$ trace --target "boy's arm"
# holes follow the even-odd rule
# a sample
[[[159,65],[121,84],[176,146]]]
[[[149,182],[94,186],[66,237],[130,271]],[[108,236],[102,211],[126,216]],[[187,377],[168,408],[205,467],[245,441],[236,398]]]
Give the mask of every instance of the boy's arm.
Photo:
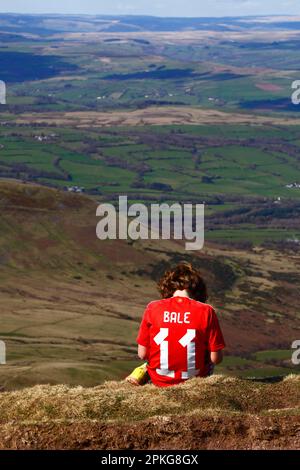
[[[149,321],[148,317],[149,311],[149,307],[147,307],[143,315],[142,321],[140,327],[137,339],[138,347],[138,355],[141,360],[145,360],[147,358],[149,346]]]
[[[223,358],[223,354],[222,350],[225,346],[223,335],[219,324],[217,316],[213,308],[212,308],[210,312],[209,330],[208,343],[210,354],[210,359],[213,364],[216,365],[222,362]]]
[[[141,360],[146,360],[147,358],[147,348],[144,346],[139,344],[138,347],[138,355]]]
[[[222,350],[218,350],[220,351],[211,352],[210,355],[211,362],[215,365],[216,365],[222,362],[223,358],[223,354]]]

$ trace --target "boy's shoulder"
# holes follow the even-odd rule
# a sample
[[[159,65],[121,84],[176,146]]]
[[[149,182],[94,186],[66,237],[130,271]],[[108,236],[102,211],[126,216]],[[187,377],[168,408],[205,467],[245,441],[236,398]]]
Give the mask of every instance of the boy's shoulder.
[[[155,307],[158,306],[162,305],[162,304],[167,302],[171,299],[167,298],[165,299],[161,299],[150,301],[147,305],[146,309],[150,309]]]
[[[201,308],[208,311],[214,311],[214,307],[210,304],[199,301],[192,299],[191,300],[192,304],[196,307],[194,308]]]

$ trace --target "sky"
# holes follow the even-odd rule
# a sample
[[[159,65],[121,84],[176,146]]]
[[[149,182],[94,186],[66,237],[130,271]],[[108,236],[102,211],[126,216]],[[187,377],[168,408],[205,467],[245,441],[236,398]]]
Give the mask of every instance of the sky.
[[[138,15],[203,17],[208,16],[233,16],[256,15],[279,15],[283,14],[292,15],[300,15],[300,0],[108,0],[0,0],[0,12],[33,13],[54,13],[85,14]]]

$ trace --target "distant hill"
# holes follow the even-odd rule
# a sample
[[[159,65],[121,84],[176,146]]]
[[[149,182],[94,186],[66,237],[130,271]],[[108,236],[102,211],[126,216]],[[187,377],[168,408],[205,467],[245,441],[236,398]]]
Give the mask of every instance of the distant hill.
[[[224,31],[256,29],[299,29],[300,22],[299,18],[283,17],[232,17],[216,18],[212,17],[202,18],[186,18],[125,15],[120,16],[100,15],[59,15],[49,14],[45,15],[17,14],[0,14],[0,31],[5,31],[8,33],[26,33],[40,35],[50,35],[58,31],[63,32],[89,32],[93,31],[114,32],[142,32],[149,31],[153,32],[162,31],[178,31],[199,30]]]

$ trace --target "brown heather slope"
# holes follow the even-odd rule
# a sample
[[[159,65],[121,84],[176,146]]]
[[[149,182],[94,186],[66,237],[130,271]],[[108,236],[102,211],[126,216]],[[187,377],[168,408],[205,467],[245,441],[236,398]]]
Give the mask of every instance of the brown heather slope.
[[[254,115],[243,113],[227,113],[222,111],[183,106],[171,106],[163,108],[152,106],[141,110],[125,111],[95,112],[87,111],[73,112],[29,113],[20,114],[14,121],[18,124],[40,124],[60,126],[69,126],[81,128],[90,127],[120,126],[159,125],[166,125],[177,124],[192,125],[196,124],[200,125],[217,124],[237,124],[284,125],[300,125],[300,119],[296,118],[269,117]]]
[[[182,385],[160,389],[150,385],[142,387],[134,387],[126,383],[108,382],[101,386],[90,388],[45,385],[14,392],[1,393],[0,406],[0,449],[300,449],[300,376],[290,376],[278,383],[258,383],[217,375],[206,379],[193,379]]]
[[[96,239],[95,201],[85,197],[45,188],[37,185],[12,182],[0,182],[0,308],[1,312],[0,339],[5,340],[7,348],[7,364],[0,366],[0,387],[9,390],[42,383],[93,386],[106,380],[123,379],[137,362],[135,341],[141,316],[146,304],[158,296],[154,283],[165,269],[182,260],[188,260],[199,266],[208,282],[210,301],[217,309],[227,342],[227,356],[238,356],[269,349],[290,349],[291,343],[300,335],[299,308],[299,256],[292,251],[281,252],[267,249],[240,250],[208,243],[201,252],[187,253],[182,243],[169,241],[145,241],[141,242],[113,241],[102,242]],[[220,372],[247,375],[284,375],[297,370],[291,366],[290,360],[281,361],[279,368],[260,362],[235,358],[228,358]]]

